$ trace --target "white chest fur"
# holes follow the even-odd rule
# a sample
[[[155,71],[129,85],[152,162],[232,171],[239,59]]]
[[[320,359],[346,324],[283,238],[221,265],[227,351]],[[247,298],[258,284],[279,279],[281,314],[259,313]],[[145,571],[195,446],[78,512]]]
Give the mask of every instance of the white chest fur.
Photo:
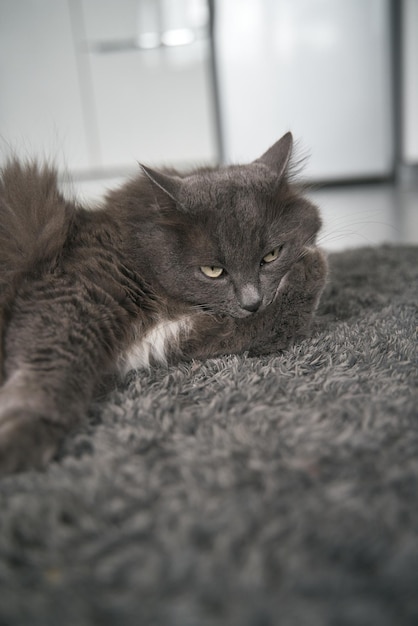
[[[144,335],[138,337],[128,349],[119,359],[118,367],[122,374],[126,374],[130,369],[139,369],[149,368],[152,362],[163,364],[167,363],[168,355],[178,348],[181,337],[187,336],[192,327],[191,317],[183,317],[176,320],[162,320]]]

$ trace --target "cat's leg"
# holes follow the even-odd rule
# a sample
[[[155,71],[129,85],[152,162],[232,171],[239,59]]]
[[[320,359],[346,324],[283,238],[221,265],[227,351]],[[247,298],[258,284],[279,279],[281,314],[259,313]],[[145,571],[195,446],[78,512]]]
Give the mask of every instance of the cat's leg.
[[[228,317],[214,317],[206,314],[196,318],[193,332],[185,338],[181,346],[181,353],[187,359],[212,357],[230,353],[240,353],[246,351],[253,355],[261,355],[283,350],[293,342],[308,335],[311,327],[313,316],[326,281],[327,273],[327,261],[323,252],[317,248],[305,248],[300,258],[281,281],[275,299],[265,310],[243,319],[235,319]]]
[[[273,303],[257,316],[242,321],[249,340],[248,348],[250,355],[266,354],[284,349],[296,341],[308,336],[311,330],[314,314],[318,305],[320,297],[325,286],[328,272],[328,265],[326,257],[322,250],[313,247],[304,249],[299,261],[295,264],[281,282]]]
[[[5,359],[4,363],[5,381],[0,391],[0,475],[43,465],[54,455],[65,434],[83,419],[98,377],[109,367],[118,344],[120,329],[126,321],[123,317],[124,313],[112,301],[106,302],[106,294],[66,281],[56,281],[49,284],[29,285],[17,296],[9,323],[4,336]]]
[[[54,454],[69,425],[70,418],[64,418],[63,413],[58,414],[57,407],[48,406],[48,396],[44,397],[40,390],[44,387],[42,377],[38,378],[34,372],[29,371],[22,367],[15,370],[0,390],[0,476],[32,467],[40,467],[46,464]]]

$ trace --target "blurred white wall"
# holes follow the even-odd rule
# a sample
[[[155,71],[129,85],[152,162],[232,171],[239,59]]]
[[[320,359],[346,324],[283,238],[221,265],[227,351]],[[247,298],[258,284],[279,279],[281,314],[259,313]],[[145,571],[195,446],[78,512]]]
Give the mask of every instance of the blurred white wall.
[[[213,163],[218,159],[217,122],[209,34],[209,0],[0,0],[0,162],[14,150],[20,155],[44,155],[81,176],[105,176],[135,167],[136,161],[178,165]],[[299,143],[299,155],[310,155],[305,171],[308,178],[325,180],[378,177],[392,173],[394,159],[390,0],[212,0],[215,8],[215,41],[222,134],[226,161],[255,159],[286,130],[291,129]],[[418,0],[401,0],[403,9],[403,50],[404,68],[402,145],[405,164],[418,163]]]
[[[33,154],[52,158],[62,165],[67,162],[70,167],[86,168],[91,164],[92,152],[85,126],[82,94],[80,89],[77,58],[74,42],[69,5],[66,0],[0,0],[0,159],[4,160],[12,150],[23,157]]]
[[[5,159],[12,149],[20,155],[45,155],[76,173],[89,172],[95,174],[134,167],[137,160],[178,165],[217,161],[217,151],[211,76],[207,0],[0,0],[0,160]]]
[[[256,157],[283,133],[290,129],[299,141],[302,154],[311,153],[304,173],[310,178],[325,179],[386,176],[393,168],[391,75],[390,0],[222,0],[217,0],[217,55],[226,161],[247,160]]]
[[[403,44],[402,48],[403,66],[403,78],[402,111],[403,115],[402,134],[402,139],[403,157],[406,164],[418,164],[418,0],[404,0],[402,13],[403,23]]]

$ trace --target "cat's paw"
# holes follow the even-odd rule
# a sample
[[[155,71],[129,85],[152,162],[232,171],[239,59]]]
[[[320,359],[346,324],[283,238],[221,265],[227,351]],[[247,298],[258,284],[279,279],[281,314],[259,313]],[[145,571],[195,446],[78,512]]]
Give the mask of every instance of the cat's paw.
[[[319,248],[305,248],[301,256],[281,282],[274,301],[261,313],[254,318],[254,337],[250,350],[250,354],[257,354],[276,351],[281,351],[293,343],[309,335],[313,318],[320,296],[325,285],[328,265],[325,254]]]
[[[56,452],[62,436],[62,428],[46,419],[40,414],[33,412],[29,409],[10,409],[0,414],[0,476],[32,469],[39,469],[45,466],[52,458]]]
[[[314,247],[305,247],[302,252],[301,257],[289,273],[287,282],[295,289],[301,288],[310,292],[315,291],[322,290],[325,284],[328,271],[328,262],[325,254],[321,249]]]

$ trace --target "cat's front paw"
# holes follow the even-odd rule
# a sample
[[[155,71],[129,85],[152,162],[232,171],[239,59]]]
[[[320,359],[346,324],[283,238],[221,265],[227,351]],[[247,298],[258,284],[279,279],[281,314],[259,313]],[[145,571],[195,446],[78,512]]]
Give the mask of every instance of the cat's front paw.
[[[325,254],[321,249],[314,247],[305,247],[302,252],[300,258],[290,271],[287,278],[287,284],[294,290],[300,289],[304,291],[313,292],[322,291],[325,284],[328,271],[328,262]]]
[[[39,469],[45,466],[52,458],[56,452],[62,437],[62,428],[52,422],[48,421],[40,414],[33,412],[28,409],[10,409],[0,414],[0,476],[23,471],[34,468]]]
[[[254,337],[250,351],[250,355],[283,350],[294,342],[299,340],[309,335],[312,321],[318,302],[326,281],[328,264],[325,255],[319,248],[305,248],[297,261],[281,282],[273,302],[261,313],[255,317],[253,322],[254,330]]]

